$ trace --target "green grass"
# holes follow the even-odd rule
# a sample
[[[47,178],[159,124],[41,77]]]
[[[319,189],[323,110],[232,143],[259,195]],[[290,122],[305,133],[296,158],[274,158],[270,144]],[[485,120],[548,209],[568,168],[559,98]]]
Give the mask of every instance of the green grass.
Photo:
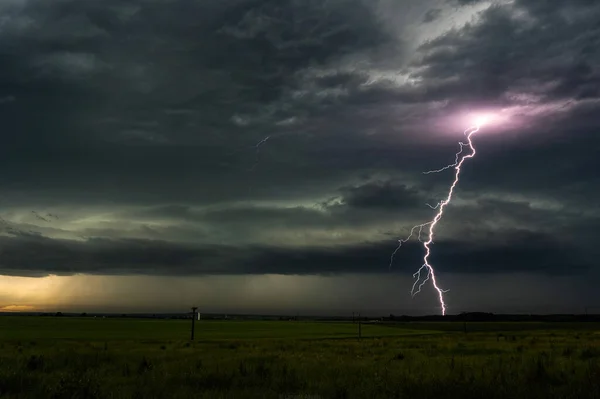
[[[7,317],[0,317],[0,340],[23,339],[62,339],[85,340],[187,340],[190,336],[191,320],[130,319],[124,318],[31,317]],[[195,337],[197,341],[236,339],[285,339],[344,338],[357,337],[357,324],[334,322],[329,323],[277,321],[196,321]],[[409,328],[393,329],[382,325],[372,324],[362,324],[362,333],[363,337],[378,336],[393,336],[413,334],[432,334],[440,332]]]
[[[466,327],[468,332],[499,332],[522,331],[547,330],[581,330],[600,331],[600,323],[564,322],[467,322]],[[464,326],[463,322],[418,322],[391,323],[386,326],[398,328],[431,331],[464,332]]]
[[[355,338],[357,326],[350,323],[203,321],[196,324],[196,342],[188,342],[190,321],[162,321],[154,320],[0,317],[0,398],[204,398],[451,398],[600,398],[600,327],[591,324],[545,325],[526,323],[469,323],[472,332],[464,334],[460,323],[409,323],[392,325],[363,325],[363,340]]]

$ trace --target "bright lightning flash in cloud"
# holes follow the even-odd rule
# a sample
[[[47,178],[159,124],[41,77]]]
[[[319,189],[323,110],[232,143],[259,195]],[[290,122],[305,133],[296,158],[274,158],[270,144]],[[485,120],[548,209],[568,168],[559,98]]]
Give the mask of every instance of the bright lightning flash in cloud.
[[[435,206],[427,204],[432,210],[438,210],[434,217],[431,221],[415,226],[411,230],[409,236],[404,239],[398,240],[399,244],[395,251],[391,254],[390,265],[390,269],[395,255],[402,245],[416,235],[418,240],[422,243],[425,250],[422,266],[413,275],[415,280],[410,293],[413,297],[419,293],[424,285],[431,280],[433,286],[437,293],[439,301],[441,307],[442,315],[446,314],[447,306],[444,300],[444,294],[448,290],[443,290],[438,284],[434,268],[429,262],[434,236],[435,227],[442,218],[445,208],[451,201],[460,178],[461,168],[466,160],[472,158],[476,155],[476,151],[472,141],[473,136],[478,132],[483,125],[490,123],[494,119],[492,115],[478,115],[472,121],[473,125],[466,129],[464,133],[467,139],[467,143],[459,142],[460,148],[455,157],[455,162],[440,169],[424,172],[424,174],[438,173],[453,168],[455,171],[455,178],[449,189],[447,197]],[[422,237],[424,229],[428,230],[426,234],[427,239],[424,241]],[[465,148],[470,149],[469,153],[464,152]]]

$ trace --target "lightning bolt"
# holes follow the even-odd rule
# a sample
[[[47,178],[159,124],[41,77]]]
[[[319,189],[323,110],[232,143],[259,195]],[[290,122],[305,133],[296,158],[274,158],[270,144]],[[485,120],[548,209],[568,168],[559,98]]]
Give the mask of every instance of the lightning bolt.
[[[411,291],[412,297],[416,296],[421,290],[424,285],[430,280],[437,293],[442,312],[442,316],[446,314],[447,306],[444,300],[444,294],[448,291],[442,289],[438,284],[434,268],[429,262],[434,236],[435,227],[442,218],[446,206],[451,202],[455,189],[459,182],[460,178],[461,168],[466,160],[472,158],[477,154],[471,138],[480,130],[480,125],[475,125],[466,129],[464,133],[467,139],[467,143],[459,142],[460,148],[455,157],[455,162],[440,169],[423,172],[425,174],[438,173],[449,169],[454,168],[455,172],[455,178],[448,191],[447,197],[435,206],[427,204],[430,208],[437,211],[434,217],[431,221],[417,225],[412,228],[408,237],[398,240],[399,244],[391,256],[390,261],[390,270],[392,265],[395,255],[404,243],[408,241],[416,234],[418,239],[423,245],[425,252],[422,266],[413,274],[414,282]],[[428,228],[426,242],[421,238],[424,228]],[[465,155],[464,150],[467,146],[471,152]],[[425,278],[422,277],[426,271]]]
[[[264,138],[255,145],[253,146],[256,152],[255,153],[255,161],[253,165],[250,169],[249,171],[254,171],[255,169],[258,165],[259,161],[259,157],[260,147],[266,143],[271,137],[272,136],[267,136]]]

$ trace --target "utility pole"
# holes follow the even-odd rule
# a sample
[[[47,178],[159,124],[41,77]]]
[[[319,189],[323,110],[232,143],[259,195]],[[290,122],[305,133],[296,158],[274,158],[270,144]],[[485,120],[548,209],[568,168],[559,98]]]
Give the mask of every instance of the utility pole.
[[[361,339],[362,335],[361,326],[361,322],[360,313],[358,313],[358,336],[359,340]]]
[[[196,307],[192,307],[192,318],[191,335],[191,339],[193,342],[194,338],[195,326],[196,312],[198,308]]]

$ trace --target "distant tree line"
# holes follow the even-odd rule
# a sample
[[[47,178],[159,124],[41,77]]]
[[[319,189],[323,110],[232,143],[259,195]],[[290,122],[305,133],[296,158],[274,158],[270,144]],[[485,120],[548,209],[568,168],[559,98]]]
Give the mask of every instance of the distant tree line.
[[[460,321],[481,322],[581,322],[585,321],[600,322],[600,315],[584,314],[557,314],[553,315],[517,314],[498,314],[482,312],[464,312],[457,315],[449,315],[443,316],[439,315],[427,316],[396,316],[390,313],[389,317],[384,317],[383,321],[403,322],[420,321],[443,321],[456,322]]]

